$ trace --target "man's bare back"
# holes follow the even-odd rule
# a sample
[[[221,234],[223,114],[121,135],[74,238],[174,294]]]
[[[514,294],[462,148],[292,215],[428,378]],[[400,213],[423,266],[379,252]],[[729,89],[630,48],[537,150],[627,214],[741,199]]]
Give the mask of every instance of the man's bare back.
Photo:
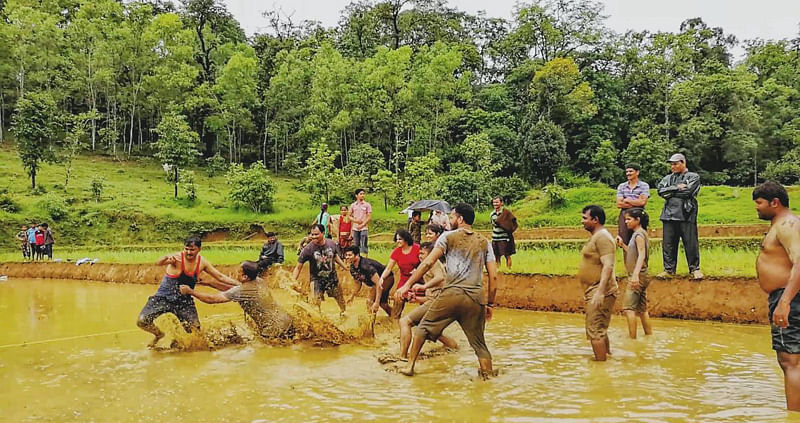
[[[793,264],[787,251],[796,251],[800,249],[800,218],[792,213],[782,217],[776,217],[762,242],[761,251],[757,259],[756,268],[760,286],[765,292],[770,293],[778,289],[785,288],[788,282]]]

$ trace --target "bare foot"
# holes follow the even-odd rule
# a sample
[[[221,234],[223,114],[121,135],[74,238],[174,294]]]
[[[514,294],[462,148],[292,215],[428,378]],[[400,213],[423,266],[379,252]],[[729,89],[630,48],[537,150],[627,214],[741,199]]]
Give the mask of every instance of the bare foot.
[[[410,368],[403,369],[399,371],[402,374],[409,377],[414,375],[414,371],[412,367],[408,367]]]
[[[480,378],[483,380],[487,380],[498,375],[498,371],[496,370],[491,370],[485,371],[487,370],[478,369],[478,373]]]
[[[164,337],[164,334],[162,333],[154,336],[154,339],[146,346],[149,348],[155,348],[158,341]]]

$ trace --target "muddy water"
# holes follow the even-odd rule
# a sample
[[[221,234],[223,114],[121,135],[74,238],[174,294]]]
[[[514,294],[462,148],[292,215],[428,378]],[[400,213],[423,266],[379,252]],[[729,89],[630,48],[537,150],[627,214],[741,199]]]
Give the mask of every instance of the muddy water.
[[[358,421],[384,419],[414,421],[606,421],[783,421],[794,418],[783,411],[782,378],[770,348],[768,327],[664,320],[655,320],[656,335],[635,341],[626,339],[622,318],[615,316],[610,330],[613,356],[608,363],[591,363],[580,315],[499,310],[487,329],[487,339],[501,376],[489,382],[474,381],[476,360],[457,327],[448,329],[464,347],[460,352],[434,356],[419,362],[417,377],[407,378],[394,372],[394,364],[380,365],[376,358],[396,348],[379,341],[320,348],[308,342],[284,346],[265,345],[259,341],[207,351],[183,352],[146,350],[149,335],[135,329],[135,317],[155,286],[47,280],[13,280],[0,283],[0,317],[3,326],[0,349],[0,410],[3,421],[212,421]],[[198,304],[201,319],[206,327],[224,321],[241,324],[241,312],[234,303],[214,306]],[[350,313],[360,314],[364,306],[359,299]]]

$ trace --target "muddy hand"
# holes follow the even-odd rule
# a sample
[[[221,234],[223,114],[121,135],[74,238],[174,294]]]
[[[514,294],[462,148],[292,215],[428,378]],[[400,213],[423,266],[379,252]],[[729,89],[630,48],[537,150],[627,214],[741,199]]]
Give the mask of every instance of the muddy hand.
[[[773,323],[777,326],[781,328],[787,328],[789,325],[788,319],[789,309],[789,305],[780,301],[773,314]]]
[[[181,294],[187,295],[191,295],[193,291],[189,286],[185,285],[180,285],[179,288]]]

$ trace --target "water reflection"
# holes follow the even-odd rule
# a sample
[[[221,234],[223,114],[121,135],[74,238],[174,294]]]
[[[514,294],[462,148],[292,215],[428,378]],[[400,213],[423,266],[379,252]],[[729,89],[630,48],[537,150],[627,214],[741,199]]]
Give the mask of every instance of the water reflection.
[[[406,378],[379,364],[376,357],[397,348],[391,336],[373,345],[346,345],[325,349],[307,344],[272,346],[257,342],[210,351],[167,353],[145,350],[149,335],[135,329],[134,320],[144,300],[152,293],[152,286],[124,285],[59,281],[15,281],[0,285],[0,309],[4,323],[3,345],[34,341],[43,343],[21,347],[0,347],[0,406],[4,421],[325,421],[394,419],[414,421],[456,421],[569,422],[782,421],[794,418],[783,411],[782,377],[770,348],[768,327],[664,320],[655,320],[655,335],[629,341],[622,317],[614,317],[610,331],[613,354],[607,363],[593,363],[580,315],[499,310],[487,330],[487,340],[501,374],[491,382],[477,382],[476,360],[457,326],[448,331],[464,346],[461,351],[420,361],[416,378]],[[197,304],[203,322],[226,318],[241,324],[241,312],[235,304],[212,306]],[[88,338],[80,335],[112,333]],[[48,340],[68,337],[75,338],[56,342]]]

